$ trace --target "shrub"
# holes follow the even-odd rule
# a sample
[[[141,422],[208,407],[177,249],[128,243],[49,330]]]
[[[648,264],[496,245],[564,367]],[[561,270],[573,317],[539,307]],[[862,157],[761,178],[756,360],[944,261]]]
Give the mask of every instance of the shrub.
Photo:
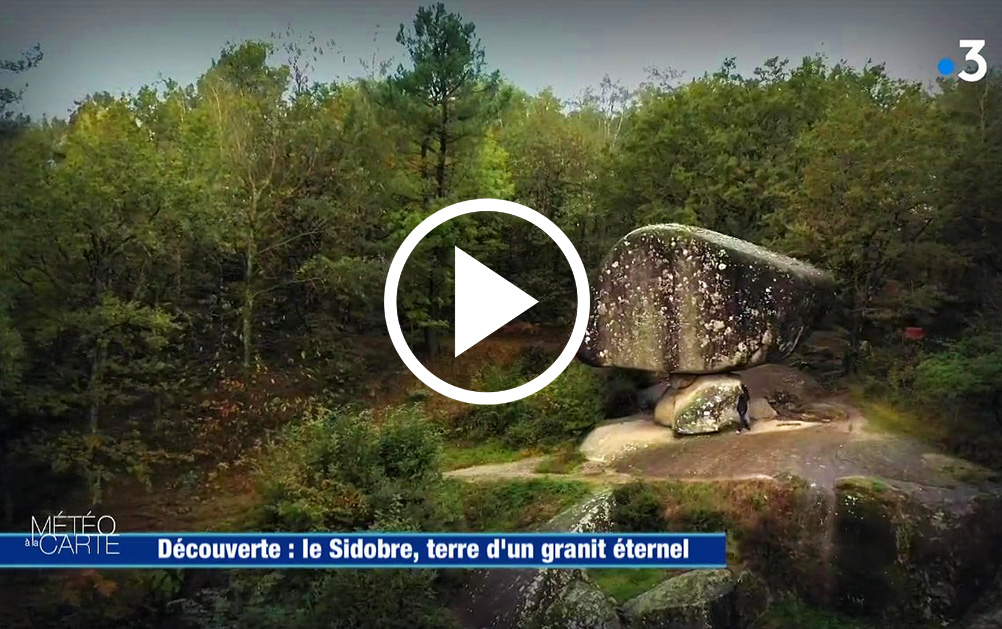
[[[654,487],[640,481],[636,481],[616,488],[613,492],[613,498],[610,518],[614,527],[618,530],[626,532],[659,532],[667,529],[667,523],[664,516],[664,510],[660,496]]]
[[[454,430],[462,437],[482,440],[499,438],[507,445],[514,447],[553,443],[582,436],[604,417],[604,387],[601,377],[594,371],[578,363],[573,363],[562,375],[541,391],[528,398],[504,405],[474,407],[458,418]],[[531,379],[523,361],[506,366],[491,365],[474,376],[474,389],[490,391],[512,388]]]
[[[262,502],[255,528],[286,530],[439,530],[451,527],[460,510],[447,502],[453,497],[445,488],[440,472],[440,436],[419,405],[392,408],[379,428],[372,413],[344,408],[330,409],[314,403],[297,423],[288,427],[267,454],[259,470]],[[437,570],[384,570],[276,571],[228,572],[224,589],[208,588],[175,603],[180,617],[175,626],[214,629],[261,626],[350,628],[361,627],[383,628],[408,627],[446,628],[452,625],[439,601]]]
[[[259,472],[262,501],[258,519],[261,526],[281,530],[355,530],[373,528],[414,528],[442,523],[443,514],[436,502],[435,485],[441,482],[439,467],[440,437],[419,406],[405,406],[392,410],[382,429],[376,429],[372,413],[315,406],[307,411],[302,421],[287,429],[279,443],[272,447]]]
[[[535,411],[537,424],[542,438],[579,437],[590,431],[603,417],[604,403],[604,388],[598,375],[587,366],[574,362],[555,381],[538,393],[528,399],[529,406]]]
[[[588,495],[591,489],[586,483],[556,479],[535,479],[525,480],[506,480],[473,484],[467,483],[455,483],[449,488],[457,494],[456,501],[463,512],[462,523],[464,530],[481,532],[498,531],[516,531],[543,523]]]
[[[422,481],[427,478],[436,478],[439,474],[441,454],[441,438],[420,408],[411,406],[397,408],[392,410],[379,433],[377,449],[380,461],[387,475],[392,478]]]
[[[333,629],[365,628],[380,629],[408,628],[445,629],[454,626],[439,603],[435,588],[437,575],[433,570],[325,570],[321,571],[285,571],[232,573],[226,589],[204,589],[192,597],[178,602],[181,617],[175,626],[203,629],[236,629],[244,627],[285,627],[291,629],[322,627]]]

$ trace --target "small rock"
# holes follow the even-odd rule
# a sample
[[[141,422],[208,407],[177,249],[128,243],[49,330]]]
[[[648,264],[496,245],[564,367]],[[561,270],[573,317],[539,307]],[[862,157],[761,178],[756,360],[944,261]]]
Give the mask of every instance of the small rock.
[[[767,420],[777,417],[777,412],[769,403],[765,398],[759,397],[752,397],[749,403],[749,416],[754,420]]]
[[[669,390],[655,408],[654,418],[657,423],[670,427],[678,434],[690,435],[716,432],[727,426],[738,424],[737,401],[741,391],[741,380],[735,376],[723,375],[699,376],[692,384],[682,390]]]
[[[530,620],[527,625],[536,629],[621,629],[621,624],[614,599],[600,590],[595,584],[584,578],[577,578],[566,585],[557,596],[555,601],[535,620]]]
[[[714,570],[695,570],[667,579],[652,589],[626,602],[623,606],[623,613],[630,629],[658,629],[669,627],[676,629],[730,629],[739,626],[735,611],[735,587],[738,580],[728,569]]]

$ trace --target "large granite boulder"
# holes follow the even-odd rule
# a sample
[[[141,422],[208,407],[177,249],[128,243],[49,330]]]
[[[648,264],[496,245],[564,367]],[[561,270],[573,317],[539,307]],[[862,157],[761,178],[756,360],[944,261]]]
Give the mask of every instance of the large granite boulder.
[[[630,629],[659,629],[665,627],[676,629],[734,629],[749,626],[761,616],[768,604],[766,590],[761,581],[749,573],[738,576],[726,569],[713,570],[694,570],[667,579],[652,589],[623,604],[623,614]]]
[[[995,579],[1002,556],[997,540],[1002,526],[1002,489],[988,482],[979,487],[959,483],[952,487],[899,484],[878,478],[846,477],[838,480],[835,486],[835,511],[832,566],[837,603],[844,611],[871,616],[901,626],[940,626],[952,621],[981,600]]]
[[[771,357],[788,354],[824,310],[834,287],[830,276],[812,266],[733,237],[703,229],[674,224],[646,226],[630,233],[616,244],[604,262],[596,280],[589,329],[578,357],[592,366],[613,366],[665,373],[707,374],[729,371],[764,363]]]
[[[601,592],[582,569],[489,569],[468,571],[464,583],[450,606],[460,626],[466,629],[536,629],[566,627],[617,629],[618,616],[615,612],[615,602]],[[605,489],[557,515],[541,527],[541,531],[582,532],[611,532],[611,490]]]
[[[584,576],[579,576],[571,581],[560,590],[552,604],[526,623],[527,629],[621,629],[622,627],[617,608],[616,601]]]
[[[717,432],[726,427],[738,425],[739,419],[736,408],[742,382],[738,377],[729,375],[709,375],[697,377],[690,385],[680,389],[669,389],[657,404],[654,414],[655,422],[674,429],[677,434],[700,434]]]

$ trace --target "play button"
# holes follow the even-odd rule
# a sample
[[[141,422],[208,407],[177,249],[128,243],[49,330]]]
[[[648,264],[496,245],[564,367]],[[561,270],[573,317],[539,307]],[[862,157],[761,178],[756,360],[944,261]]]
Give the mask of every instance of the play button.
[[[586,272],[579,255],[567,236],[549,219],[531,209],[516,203],[494,199],[478,199],[455,204],[438,211],[422,221],[405,239],[391,261],[384,292],[384,313],[390,338],[397,352],[408,369],[427,386],[441,394],[459,401],[475,404],[501,404],[515,401],[536,393],[559,376],[575,358],[584,338],[588,323],[590,298]],[[473,391],[453,385],[436,376],[419,361],[408,344],[400,325],[397,302],[399,285],[405,264],[420,242],[435,228],[463,214],[493,212],[511,215],[527,221],[539,228],[557,245],[567,260],[574,278],[576,306],[573,328],[567,343],[556,360],[536,378],[519,386],[501,391]],[[537,300],[456,246],[454,267],[455,305],[455,355],[459,356],[507,323],[537,304]]]
[[[455,254],[455,357],[459,355],[539,302],[535,299],[456,246]]]

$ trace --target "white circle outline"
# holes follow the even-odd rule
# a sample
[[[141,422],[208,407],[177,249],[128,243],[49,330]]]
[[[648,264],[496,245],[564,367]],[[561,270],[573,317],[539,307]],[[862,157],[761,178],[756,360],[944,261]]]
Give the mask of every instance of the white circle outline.
[[[512,402],[536,393],[556,379],[573,361],[586,333],[590,309],[590,291],[585,267],[575,247],[559,227],[543,215],[521,204],[497,199],[484,198],[465,201],[448,206],[430,215],[409,233],[393,257],[388,272],[384,292],[384,315],[392,344],[408,369],[423,383],[442,395],[466,403],[482,405],[494,405]],[[512,215],[528,221],[546,233],[558,246],[570,265],[576,286],[577,302],[575,322],[567,343],[558,357],[545,371],[529,382],[507,390],[491,392],[480,392],[460,388],[441,379],[424,367],[411,350],[403,335],[397,313],[397,296],[401,275],[407,260],[417,246],[435,227],[460,216],[478,212],[497,212]]]

